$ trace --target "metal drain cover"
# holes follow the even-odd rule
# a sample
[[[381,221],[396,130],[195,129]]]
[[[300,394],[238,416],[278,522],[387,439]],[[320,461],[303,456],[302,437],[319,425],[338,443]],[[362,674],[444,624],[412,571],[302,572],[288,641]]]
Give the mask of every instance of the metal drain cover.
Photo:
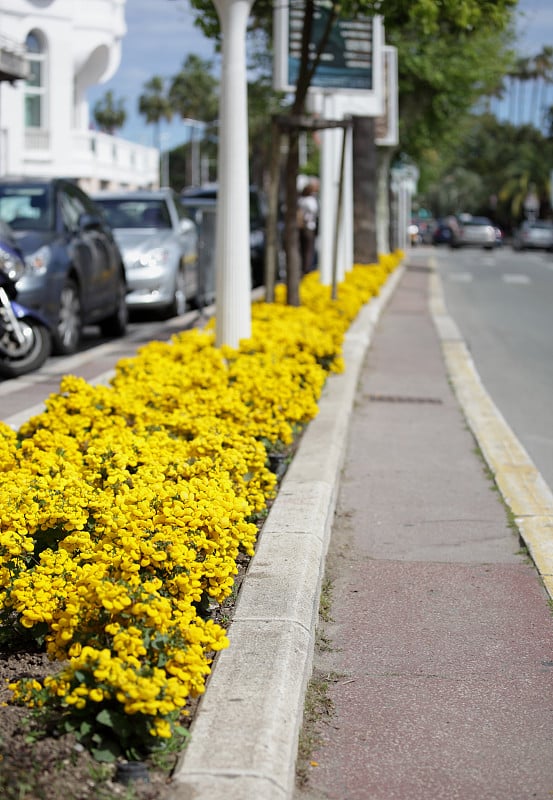
[[[422,397],[398,395],[378,394],[367,394],[363,396],[371,402],[398,403],[431,404],[443,404],[443,399],[432,397]]]

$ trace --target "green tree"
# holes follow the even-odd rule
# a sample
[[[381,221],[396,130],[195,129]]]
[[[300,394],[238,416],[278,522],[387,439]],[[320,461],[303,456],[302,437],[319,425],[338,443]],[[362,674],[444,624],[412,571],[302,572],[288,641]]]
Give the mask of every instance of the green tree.
[[[513,15],[518,0],[414,0],[408,3],[403,0],[345,0],[341,3],[328,0],[330,26],[334,23],[338,15],[350,16],[360,13],[368,15],[377,13],[383,16],[387,41],[397,47],[399,55],[400,126],[400,150],[418,161],[431,149],[432,142],[458,128],[478,98],[497,90],[499,79],[511,57],[507,50],[512,32]],[[297,132],[291,129],[286,169],[287,241],[288,301],[294,304],[298,301],[294,238],[295,223],[294,219],[297,163]],[[305,0],[302,33],[302,56],[296,90],[288,110],[293,118],[302,115],[316,60],[310,59],[308,45],[313,25],[314,0]],[[251,27],[266,36],[268,50],[272,49],[272,19],[274,3],[267,0],[257,0],[252,9]],[[218,18],[211,0],[190,0],[197,12],[196,23],[208,36],[219,36]],[[323,49],[328,30],[320,37],[318,51]]]
[[[218,81],[212,74],[212,64],[209,60],[205,60],[194,54],[190,54],[183,63],[181,70],[173,78],[170,85],[168,96],[169,102],[177,115],[184,121],[190,120],[192,124],[189,151],[190,157],[187,184],[198,184],[201,180],[200,176],[201,168],[200,139],[201,135],[195,122],[213,123],[218,115]]]
[[[94,106],[93,113],[94,119],[101,130],[111,135],[125,124],[126,118],[126,113],[123,99],[115,100],[113,93],[110,89],[106,93],[103,98],[99,99]]]
[[[471,116],[463,125],[463,137],[448,151],[443,150],[438,159],[443,171],[437,170],[427,188],[418,199],[432,209],[436,216],[463,211],[488,214],[508,231],[524,217],[524,201],[531,186],[540,199],[541,217],[550,215],[548,178],[550,168],[553,164],[553,140],[544,137],[540,131],[531,125],[518,126],[508,122],[500,122],[491,114]]]
[[[540,128],[546,115],[546,106],[545,99],[547,88],[553,81],[553,46],[544,46],[540,52],[534,58],[536,80],[535,81],[535,92],[533,100],[533,119]]]
[[[183,63],[181,70],[171,80],[168,95],[168,100],[175,113],[184,119],[189,118],[207,122],[211,122],[217,118],[218,112],[218,80],[212,75],[212,62],[205,60],[195,54],[190,54]]]
[[[145,83],[143,87],[143,93],[139,96],[138,103],[138,112],[145,117],[146,123],[154,125],[154,140],[156,148],[161,149],[161,120],[171,121],[173,114],[173,108],[165,92],[165,83],[163,78],[158,76],[153,76],[150,80]]]

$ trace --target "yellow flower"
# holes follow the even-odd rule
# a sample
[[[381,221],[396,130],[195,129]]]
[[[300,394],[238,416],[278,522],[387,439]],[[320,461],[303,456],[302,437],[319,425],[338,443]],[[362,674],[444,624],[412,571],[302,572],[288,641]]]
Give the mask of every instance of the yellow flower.
[[[31,707],[73,708],[95,720],[102,703],[135,717],[153,737],[170,738],[176,717],[185,713],[188,700],[204,692],[214,653],[230,645],[224,630],[212,620],[201,620],[196,607],[204,601],[223,602],[232,592],[240,553],[254,554],[260,516],[276,493],[277,478],[268,468],[269,450],[290,445],[317,413],[319,399],[329,373],[343,370],[342,346],[345,333],[362,306],[374,296],[403,256],[400,252],[380,257],[377,264],[355,265],[338,288],[336,300],[315,272],[305,276],[300,287],[301,307],[285,306],[286,287],[276,286],[276,303],[253,303],[251,336],[237,348],[215,346],[213,326],[181,332],[167,342],[150,342],[132,358],[119,361],[110,386],[93,386],[73,375],[63,376],[59,391],[47,398],[45,411],[29,420],[17,433],[0,422],[0,612],[44,640],[49,658],[63,665],[41,682],[24,680],[10,685],[15,699]]]

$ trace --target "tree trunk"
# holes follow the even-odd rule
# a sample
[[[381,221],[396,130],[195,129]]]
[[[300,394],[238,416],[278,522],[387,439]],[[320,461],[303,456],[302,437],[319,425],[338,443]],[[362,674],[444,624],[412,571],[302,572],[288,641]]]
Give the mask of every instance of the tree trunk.
[[[284,235],[284,244],[286,256],[287,276],[287,304],[298,307],[300,303],[299,293],[300,273],[300,258],[298,232],[296,221],[297,199],[297,181],[299,154],[299,129],[291,128],[288,133],[288,148],[286,160],[286,201]]]
[[[353,189],[354,211],[354,263],[367,264],[377,262],[376,211],[377,181],[377,151],[374,132],[375,122],[373,118],[365,117],[353,117]]]
[[[388,254],[390,250],[390,168],[392,157],[392,148],[388,147],[379,147],[377,150],[377,197],[376,202],[377,254]]]

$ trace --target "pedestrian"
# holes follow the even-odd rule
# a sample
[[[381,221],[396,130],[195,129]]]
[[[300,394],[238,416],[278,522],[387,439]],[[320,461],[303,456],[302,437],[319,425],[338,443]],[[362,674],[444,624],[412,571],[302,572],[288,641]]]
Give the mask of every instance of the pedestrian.
[[[299,237],[302,273],[306,274],[314,268],[315,260],[315,242],[317,230],[318,216],[319,209],[316,194],[316,186],[312,181],[304,187],[298,200],[297,218]]]

